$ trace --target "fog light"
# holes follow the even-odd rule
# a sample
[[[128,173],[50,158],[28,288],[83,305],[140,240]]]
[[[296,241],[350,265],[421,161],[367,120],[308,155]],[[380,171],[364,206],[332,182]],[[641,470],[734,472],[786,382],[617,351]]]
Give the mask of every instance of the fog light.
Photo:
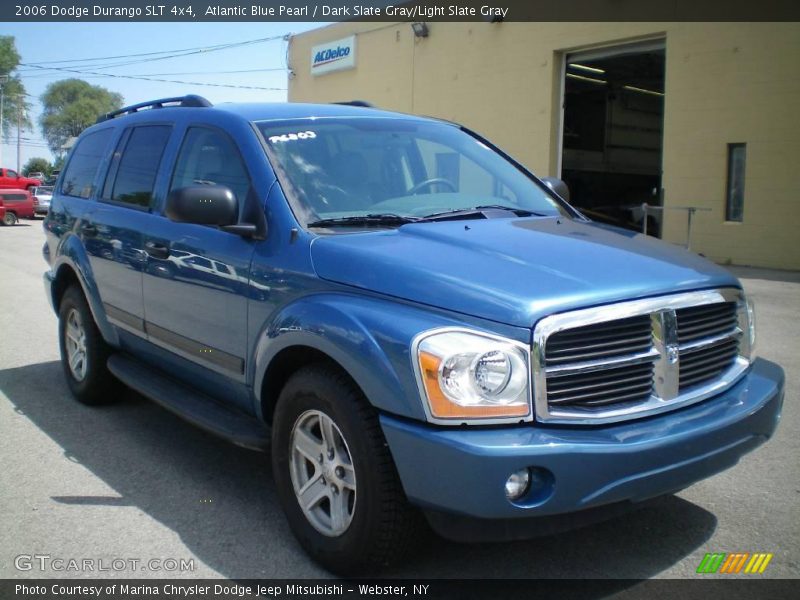
[[[510,475],[505,484],[505,492],[508,499],[512,501],[518,500],[526,494],[530,485],[530,472],[528,468],[524,468]]]

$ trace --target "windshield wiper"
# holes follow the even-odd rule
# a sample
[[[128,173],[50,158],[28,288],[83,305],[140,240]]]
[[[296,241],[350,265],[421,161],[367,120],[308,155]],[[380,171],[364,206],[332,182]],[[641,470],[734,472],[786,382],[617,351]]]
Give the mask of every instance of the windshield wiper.
[[[321,219],[308,223],[307,227],[324,227],[347,226],[397,226],[418,221],[418,218],[410,217],[389,213],[380,213],[378,214],[356,215],[333,218]]]
[[[463,219],[481,216],[486,211],[499,210],[512,213],[518,217],[535,216],[545,217],[554,215],[518,208],[511,207],[504,205],[491,204],[489,205],[482,205],[464,209],[459,209],[440,212],[431,214],[421,218],[420,221],[432,221],[454,219]]]

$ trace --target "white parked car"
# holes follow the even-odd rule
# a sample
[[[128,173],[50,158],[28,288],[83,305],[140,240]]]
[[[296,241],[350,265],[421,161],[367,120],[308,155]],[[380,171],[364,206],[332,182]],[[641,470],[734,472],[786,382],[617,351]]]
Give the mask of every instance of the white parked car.
[[[45,215],[48,213],[53,191],[53,186],[38,186],[31,189],[34,205],[34,211],[36,215]]]

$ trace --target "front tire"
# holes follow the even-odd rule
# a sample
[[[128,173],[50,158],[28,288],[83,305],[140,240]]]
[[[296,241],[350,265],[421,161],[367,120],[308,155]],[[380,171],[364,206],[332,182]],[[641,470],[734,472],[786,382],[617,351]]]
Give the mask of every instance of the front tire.
[[[111,350],[101,336],[82,291],[74,285],[68,288],[62,298],[59,308],[59,341],[62,365],[68,385],[72,393],[79,402],[89,405],[95,405],[107,403],[115,399],[120,385],[107,368],[106,363]]]
[[[307,553],[317,562],[332,572],[343,575],[365,575],[376,572],[401,558],[414,540],[422,522],[421,516],[408,504],[378,421],[377,413],[354,383],[342,372],[328,365],[316,365],[301,369],[291,377],[280,394],[273,420],[272,463],[279,499],[294,534]]]
[[[12,226],[17,223],[18,219],[15,213],[11,212],[6,212],[6,213],[3,219],[3,224],[7,226]]]

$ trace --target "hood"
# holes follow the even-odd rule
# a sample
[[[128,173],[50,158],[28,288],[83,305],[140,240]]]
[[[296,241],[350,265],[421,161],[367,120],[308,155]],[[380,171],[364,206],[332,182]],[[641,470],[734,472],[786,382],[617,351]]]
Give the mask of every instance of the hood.
[[[319,237],[312,242],[311,252],[314,268],[322,279],[515,326],[530,327],[539,319],[555,312],[656,295],[721,286],[739,286],[738,282],[728,271],[693,253],[644,235],[603,225],[550,217],[454,221],[408,224],[397,229]]]

